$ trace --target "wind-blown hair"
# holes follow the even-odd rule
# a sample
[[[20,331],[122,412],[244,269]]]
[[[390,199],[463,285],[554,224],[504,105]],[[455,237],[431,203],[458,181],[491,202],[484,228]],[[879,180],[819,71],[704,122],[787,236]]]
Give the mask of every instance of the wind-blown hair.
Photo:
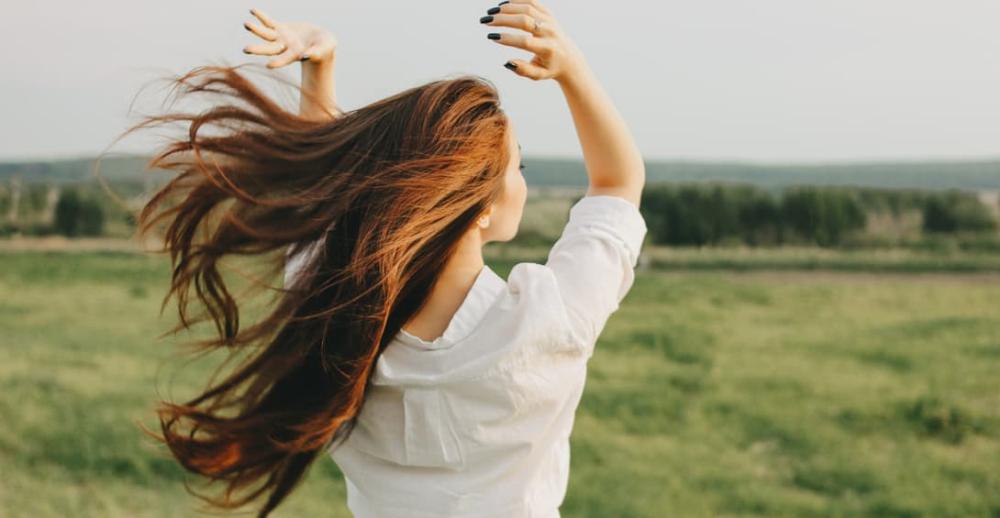
[[[462,76],[425,83],[323,122],[304,118],[279,106],[238,70],[244,66],[199,66],[174,81],[184,94],[205,93],[230,98],[200,113],[173,113],[151,116],[127,131],[175,121],[187,127],[186,136],[170,141],[146,166],[178,172],[148,200],[137,217],[138,235],[145,236],[161,222],[166,229],[162,239],[171,259],[172,278],[162,307],[175,295],[180,322],[173,332],[210,319],[216,327],[211,339],[195,342],[201,352],[228,349],[230,357],[246,354],[238,367],[185,403],[161,401],[157,409],[162,435],[146,431],[165,444],[183,468],[225,485],[225,493],[217,498],[194,494],[217,508],[236,508],[267,495],[258,516],[267,516],[291,492],[320,453],[348,435],[363,404],[375,362],[388,343],[425,302],[436,279],[462,236],[501,194],[509,154],[507,140],[508,123],[492,83],[477,76]],[[260,256],[275,279],[285,263],[286,253],[304,260],[301,272],[286,288],[276,288],[275,302],[257,323],[240,328],[240,305],[220,273],[220,260],[227,256]],[[205,307],[199,318],[189,317],[192,295]]]

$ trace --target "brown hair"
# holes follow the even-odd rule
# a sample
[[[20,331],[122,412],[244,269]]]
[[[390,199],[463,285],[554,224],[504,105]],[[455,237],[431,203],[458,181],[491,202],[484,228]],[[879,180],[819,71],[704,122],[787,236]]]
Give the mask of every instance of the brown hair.
[[[157,124],[179,122],[188,127],[185,136],[169,142],[146,166],[178,172],[148,200],[136,219],[140,237],[161,221],[167,223],[163,241],[171,256],[172,278],[163,306],[176,294],[180,322],[171,332],[211,319],[216,331],[211,339],[193,342],[201,352],[228,348],[229,358],[244,352],[247,358],[223,379],[183,404],[161,401],[157,411],[163,436],[147,432],[166,445],[185,469],[226,485],[224,495],[215,499],[191,492],[215,507],[236,508],[267,494],[258,516],[267,516],[295,487],[319,452],[348,435],[363,403],[376,359],[405,322],[417,312],[461,237],[501,194],[509,153],[506,141],[508,125],[493,84],[477,76],[460,76],[422,84],[326,121],[309,120],[278,106],[239,71],[243,66],[200,66],[173,81],[183,94],[205,93],[232,98],[201,113],[174,113],[150,116],[124,133]],[[301,274],[276,296],[276,302],[259,321],[241,329],[240,307],[218,269],[223,256],[267,256],[270,275],[279,274],[287,253],[305,258]],[[191,288],[205,311],[194,321],[187,315]],[[306,253],[315,242],[316,254]]]

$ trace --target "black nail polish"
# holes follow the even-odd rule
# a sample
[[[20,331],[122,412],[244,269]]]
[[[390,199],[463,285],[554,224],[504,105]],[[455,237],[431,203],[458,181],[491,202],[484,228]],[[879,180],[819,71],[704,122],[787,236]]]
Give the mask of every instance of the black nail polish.
[[[494,17],[490,15],[488,16],[484,16],[479,19],[480,23],[488,23],[492,21]]]
[[[509,0],[506,0],[499,2],[498,6],[499,5],[503,5],[509,3]]]
[[[498,40],[501,38],[501,34],[499,33],[490,33],[486,36],[490,39],[493,40]]]
[[[247,54],[251,53],[246,49],[242,49],[243,53]]]
[[[507,68],[511,70],[515,70],[517,67],[517,65],[513,63],[508,61],[503,65]]]
[[[308,56],[304,56],[299,60],[302,61],[307,61],[311,58]]]
[[[494,8],[490,8],[487,12],[488,15],[493,15],[498,13],[502,10],[498,7],[492,7]]]

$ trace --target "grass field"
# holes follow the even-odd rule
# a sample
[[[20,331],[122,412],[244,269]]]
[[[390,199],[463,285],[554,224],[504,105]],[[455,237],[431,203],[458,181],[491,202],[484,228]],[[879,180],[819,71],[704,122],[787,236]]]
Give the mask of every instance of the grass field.
[[[744,273],[644,270],[619,312],[610,319],[592,361],[573,436],[570,488],[561,512],[565,516],[1000,516],[1000,274]],[[0,257],[0,516],[60,517],[65,516],[192,516],[198,501],[184,493],[182,470],[143,437],[134,422],[153,427],[152,409],[158,393],[181,398],[192,392],[210,367],[202,363],[187,366],[174,354],[174,341],[154,339],[173,323],[173,307],[157,316],[169,266],[163,258],[91,251],[74,253],[7,252]],[[304,484],[275,516],[347,516],[342,478],[331,459],[321,458]],[[512,264],[509,259],[490,264],[504,277]]]

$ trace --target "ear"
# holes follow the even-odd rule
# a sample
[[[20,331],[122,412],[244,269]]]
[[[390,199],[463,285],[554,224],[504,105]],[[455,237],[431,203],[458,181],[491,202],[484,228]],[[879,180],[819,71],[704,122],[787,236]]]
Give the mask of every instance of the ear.
[[[477,220],[477,224],[480,228],[484,230],[488,228],[491,223],[491,219],[495,206],[491,205],[489,209],[485,214],[480,216]]]

